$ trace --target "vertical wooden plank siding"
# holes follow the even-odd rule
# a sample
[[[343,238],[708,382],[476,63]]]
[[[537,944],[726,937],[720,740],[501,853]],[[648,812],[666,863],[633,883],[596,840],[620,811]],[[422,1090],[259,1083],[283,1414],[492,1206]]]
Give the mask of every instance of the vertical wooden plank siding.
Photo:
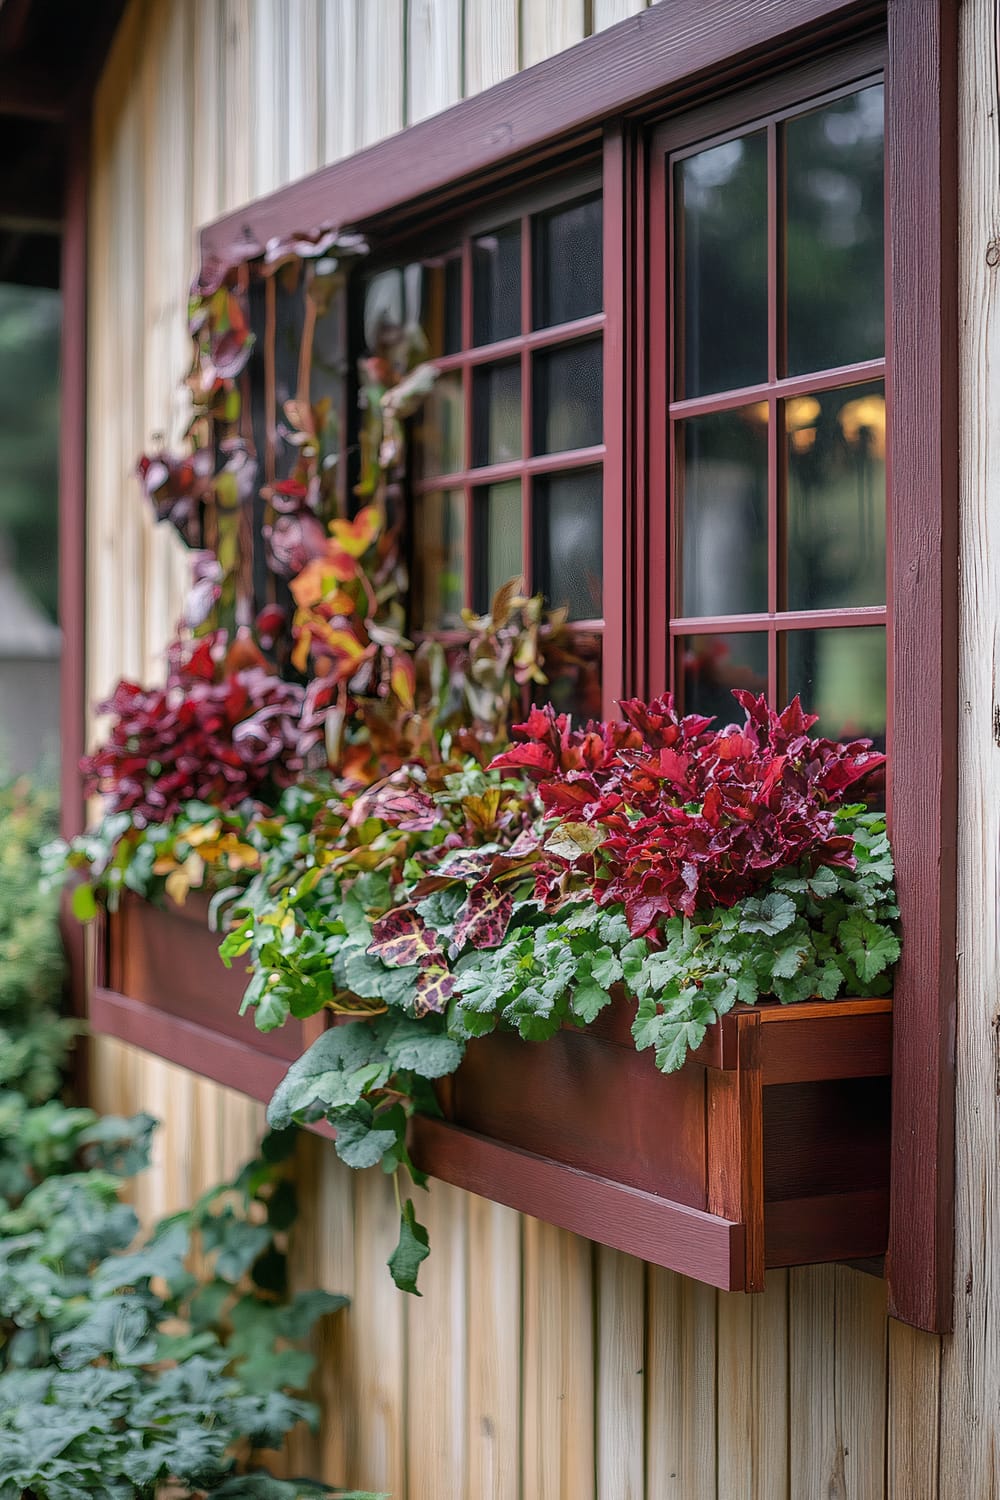
[[[507,1500],[520,1494],[520,1386],[522,1293],[521,1218],[509,1209],[470,1194],[468,1202],[468,1275],[467,1428],[468,1477],[466,1495],[484,1500]]]
[[[597,1280],[596,1419],[596,1500],[644,1500],[645,1355],[645,1266],[634,1258],[600,1246],[596,1253]]]
[[[596,33],[629,17],[646,8],[647,0],[593,0],[593,13],[592,30]]]
[[[960,11],[959,255],[960,259],[960,593],[963,603],[960,638],[959,931],[955,1282],[954,1335],[942,1348],[940,1494],[946,1500],[973,1494],[994,1498],[1000,1490],[1000,1422],[997,1394],[1000,1377],[1000,1277],[996,1248],[1000,1234],[1000,1008],[997,989],[1000,964],[1000,805],[997,794],[1000,760],[997,617],[1000,606],[1000,517],[997,476],[1000,453],[1000,304],[998,226],[1000,219],[1000,95],[996,65],[1000,33],[998,0],[970,0]]]
[[[462,0],[408,0],[406,56],[407,70],[407,123],[412,124],[442,110],[462,97]]]
[[[566,49],[582,39],[587,33],[587,0],[561,0],[557,3],[549,3],[545,0],[521,0],[521,48],[522,66],[527,67]]]
[[[402,128],[406,119],[405,18],[404,0],[359,0],[360,8],[357,14],[356,93],[356,111],[357,127],[355,149],[369,145]]]
[[[464,93],[466,97],[487,89],[517,71],[520,65],[518,14],[518,0],[465,0],[464,40],[465,44],[465,80]]]
[[[521,1395],[521,1419],[523,1439],[522,1500],[576,1500],[593,1489],[595,1453],[594,1436],[594,1370],[592,1246],[575,1236],[529,1217],[524,1223],[523,1250],[523,1335]]]
[[[343,1168],[328,1141],[304,1142],[297,1173],[304,1211],[293,1265],[294,1281],[349,1292],[353,1304],[320,1331],[315,1392],[324,1412],[318,1437],[297,1439],[292,1459],[335,1484],[384,1489],[397,1500],[942,1500],[989,1500],[994,1484],[1000,1361],[993,1248],[999,1233],[996,1063],[997,857],[993,623],[1000,598],[1000,541],[990,479],[1000,468],[990,411],[999,319],[994,305],[1000,196],[997,81],[992,69],[1000,0],[966,0],[963,13],[964,386],[980,394],[965,404],[962,429],[966,617],[963,629],[964,882],[960,1024],[959,1238],[956,1336],[945,1344],[886,1322],[884,1285],[841,1267],[770,1273],[766,1294],[754,1299],[714,1292],[435,1183],[418,1207],[434,1242],[417,1304],[395,1293],[384,1266],[397,1230],[391,1184]],[[184,417],[175,392],[186,361],[184,303],[197,225],[322,162],[339,158],[645,8],[638,0],[132,0],[95,101],[89,249],[88,686],[96,698],[120,675],[155,669],[181,596],[182,561],[171,537],[146,517],[131,473],[136,455],[158,430],[170,437]],[[95,1045],[94,1102],[107,1109],[151,1108],[165,1117],[154,1173],[138,1195],[146,1213],[175,1205],[243,1163],[264,1126],[260,1107],[110,1040]]]

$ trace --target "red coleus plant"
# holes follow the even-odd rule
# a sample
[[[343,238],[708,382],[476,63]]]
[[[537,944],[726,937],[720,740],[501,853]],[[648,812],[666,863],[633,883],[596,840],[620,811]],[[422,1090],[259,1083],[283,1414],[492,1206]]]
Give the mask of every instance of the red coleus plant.
[[[833,813],[847,791],[883,768],[885,759],[866,739],[843,744],[809,735],[818,717],[804,713],[797,697],[780,715],[763,699],[741,690],[733,694],[745,711],[744,725],[712,730],[709,718],[677,715],[670,694],[647,705],[635,699],[622,703],[625,723],[596,725],[575,732],[568,717],[538,708],[514,732],[523,741],[492,761],[495,768],[518,769],[537,779],[543,806],[562,824],[562,837],[549,836],[545,847],[589,875],[594,896],[602,904],[621,902],[634,935],[650,933],[660,918],[733,904],[763,887],[779,869],[853,865],[853,840],[838,833]]]
[[[80,763],[91,792],[101,792],[108,800],[108,812],[128,811],[135,826],[166,822],[188,801],[198,800],[230,810],[247,799],[271,805],[280,790],[294,782],[303,765],[297,746],[304,689],[273,676],[249,636],[236,638],[227,652],[224,631],[190,643],[176,643],[169,653],[166,685],[149,690],[124,680],[98,709],[115,717],[104,746]]]

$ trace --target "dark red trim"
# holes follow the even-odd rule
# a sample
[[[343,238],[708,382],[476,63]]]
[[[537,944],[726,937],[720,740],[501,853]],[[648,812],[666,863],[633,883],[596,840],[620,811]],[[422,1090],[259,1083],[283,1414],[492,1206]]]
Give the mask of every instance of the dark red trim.
[[[535,153],[564,149],[569,140],[597,136],[602,122],[621,113],[638,114],[658,99],[677,109],[709,85],[713,91],[765,65],[771,69],[805,45],[813,51],[830,42],[855,38],[860,22],[881,14],[883,7],[871,0],[672,0],[636,16],[354,156],[334,164],[210,224],[201,232],[204,259],[230,262],[258,255],[270,238],[328,223],[361,226],[404,205],[409,212],[430,195],[457,197],[475,179]]]
[[[950,0],[890,0],[887,93],[887,151],[892,288],[890,445],[893,465],[894,654],[896,714],[893,765],[894,842],[905,941],[897,981],[900,1018],[894,1048],[892,1202],[887,1271],[893,1315],[939,1333],[952,1327],[952,1280],[954,1245],[954,1071],[955,1063],[958,648],[957,585],[958,431],[957,247],[957,8]]]
[[[60,825],[63,836],[69,839],[84,828],[85,810],[79,764],[85,748],[86,696],[85,670],[86,620],[86,481],[87,243],[87,207],[89,184],[89,117],[82,111],[69,134],[61,266],[62,328],[61,333],[59,483],[59,607],[62,636],[60,690]],[[71,1005],[75,1015],[86,1014],[85,935],[79,923],[64,909],[62,931],[69,961]]]
[[[826,628],[876,626],[885,624],[887,616],[886,606],[862,606],[835,610],[805,610],[726,616],[688,617],[681,616],[671,620],[669,625],[670,635],[761,631],[765,629],[790,630],[806,628]]]
[[[168,1013],[98,984],[93,990],[90,1007],[90,1022],[94,1033],[109,1035],[264,1103],[268,1102],[288,1069],[288,1061],[263,1054],[258,1048],[225,1035],[208,1025],[204,1026]],[[248,1027],[248,1035],[252,1037],[252,1023]]]
[[[413,1120],[411,1149],[415,1162],[433,1172],[434,1177],[649,1261],[728,1291],[744,1289],[745,1230],[742,1224],[549,1159],[444,1122],[418,1116]]]

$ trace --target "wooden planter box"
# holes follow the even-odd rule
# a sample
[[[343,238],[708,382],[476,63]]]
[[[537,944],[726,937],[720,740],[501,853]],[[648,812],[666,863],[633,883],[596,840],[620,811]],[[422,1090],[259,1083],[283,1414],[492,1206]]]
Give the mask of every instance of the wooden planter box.
[[[725,1289],[760,1291],[767,1267],[880,1256],[886,1248],[889,1193],[889,1077],[891,1069],[891,1001],[865,1000],[739,1007],[710,1030],[700,1050],[673,1076],[659,1074],[651,1052],[636,1053],[629,1032],[631,1012],[624,998],[585,1032],[568,1028],[541,1045],[502,1032],[473,1042],[458,1072],[439,1090],[444,1119],[417,1116],[410,1127],[413,1159],[433,1176],[629,1253]],[[91,1009],[91,1025],[266,1102],[289,1065],[328,1024],[324,1015],[265,1035],[237,1013],[246,978],[240,964],[225,970],[201,903],[165,910],[129,898],[105,924]]]
[[[117,912],[103,915],[98,928],[95,975],[90,1005],[90,1022],[93,1032],[114,1036],[266,1103],[291,1064],[325,1028],[324,1016],[305,1023],[292,1021],[270,1034],[258,1031],[251,1017],[238,1014],[249,973],[239,960],[228,970],[219,955],[220,936],[207,925],[208,900],[193,894],[184,906],[157,907],[126,893]]]

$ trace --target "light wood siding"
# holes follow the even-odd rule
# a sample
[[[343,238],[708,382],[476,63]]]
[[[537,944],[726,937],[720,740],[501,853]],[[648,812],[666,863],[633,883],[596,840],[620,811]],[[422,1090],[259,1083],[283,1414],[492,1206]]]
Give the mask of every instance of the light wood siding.
[[[942,1500],[995,1498],[1000,1380],[995,1248],[1000,1232],[996,1067],[997,909],[996,615],[1000,600],[1000,511],[993,493],[1000,468],[1000,375],[997,226],[1000,222],[996,0],[965,0],[963,19],[963,683],[958,1301],[956,1336],[942,1342],[887,1323],[883,1284],[842,1267],[771,1274],[763,1297],[721,1295],[434,1183],[422,1208],[434,1240],[420,1302],[395,1294],[384,1266],[396,1230],[391,1188],[379,1174],[352,1175],[322,1141],[303,1143],[296,1279],[350,1292],[354,1303],[324,1331],[316,1390],[325,1410],[319,1435],[298,1438],[293,1459],[333,1482],[390,1490],[396,1500]],[[346,154],[644,8],[637,0],[132,0],[96,98],[91,226],[88,689],[95,701],[122,675],[155,673],[181,596],[185,561],[169,530],[152,526],[132,474],[135,456],[160,433],[175,434],[184,417],[176,391],[185,365],[184,305],[197,224],[313,167]],[[264,1122],[259,1106],[109,1040],[95,1046],[95,1103],[108,1110],[148,1109],[164,1120],[153,1169],[135,1189],[146,1215],[182,1204],[251,1154]]]

